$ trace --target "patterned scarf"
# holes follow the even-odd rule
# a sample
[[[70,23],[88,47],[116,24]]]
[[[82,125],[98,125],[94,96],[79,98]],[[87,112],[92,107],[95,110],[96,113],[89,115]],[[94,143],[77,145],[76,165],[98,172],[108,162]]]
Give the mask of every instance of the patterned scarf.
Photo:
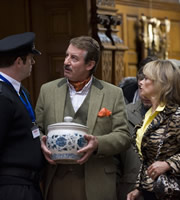
[[[73,85],[74,89],[75,87],[76,92],[77,92],[83,89],[84,86],[90,81],[91,77],[92,76],[89,77],[83,81],[79,82],[77,82],[69,81],[70,84]]]

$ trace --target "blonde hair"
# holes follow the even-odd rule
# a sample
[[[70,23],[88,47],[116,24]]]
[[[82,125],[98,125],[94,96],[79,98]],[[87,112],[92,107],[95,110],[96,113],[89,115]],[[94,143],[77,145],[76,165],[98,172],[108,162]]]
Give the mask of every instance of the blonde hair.
[[[143,71],[144,75],[148,78],[154,82],[154,86],[157,93],[156,99],[158,103],[173,104],[179,104],[180,106],[180,70],[178,66],[174,63],[168,60],[157,60],[148,63],[144,66]]]

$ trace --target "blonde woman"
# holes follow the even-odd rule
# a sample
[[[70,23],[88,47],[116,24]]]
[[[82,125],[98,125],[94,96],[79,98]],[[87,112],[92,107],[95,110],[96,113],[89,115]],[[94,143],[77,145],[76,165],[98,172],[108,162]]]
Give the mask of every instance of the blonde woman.
[[[141,125],[136,128],[135,140],[135,144],[137,151],[138,151],[142,161],[141,168],[139,173],[135,190],[134,190],[127,195],[127,200],[137,200],[140,195],[144,195],[144,200],[156,200],[158,199],[153,191],[153,184],[155,179],[160,175],[168,171],[175,175],[180,173],[180,105],[180,69],[173,62],[166,60],[157,60],[146,64],[143,70],[144,75],[144,79],[140,81],[139,85],[142,95],[147,97],[151,102],[152,106],[147,112],[143,121]],[[159,145],[164,135],[164,132],[166,132],[163,145],[160,151],[159,155],[158,160],[155,159],[158,152]]]

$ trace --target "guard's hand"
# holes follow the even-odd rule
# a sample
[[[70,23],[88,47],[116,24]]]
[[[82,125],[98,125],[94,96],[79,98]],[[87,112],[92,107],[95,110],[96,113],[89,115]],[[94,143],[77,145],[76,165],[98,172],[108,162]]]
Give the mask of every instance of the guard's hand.
[[[160,175],[171,169],[168,163],[164,161],[157,161],[155,162],[148,167],[147,172],[148,176],[154,180]]]
[[[51,154],[51,153],[46,146],[46,142],[47,136],[42,136],[41,141],[41,148],[46,159],[49,163],[55,165],[56,164],[55,161],[54,161],[50,158]]]
[[[78,164],[83,164],[87,161],[94,151],[96,151],[98,147],[98,141],[96,137],[92,135],[87,135],[87,134],[84,136],[85,138],[88,142],[87,146],[86,146],[78,151],[79,154],[83,154],[82,158],[78,160],[77,161]]]
[[[136,200],[141,194],[141,192],[137,189],[134,190],[127,194],[127,200]]]

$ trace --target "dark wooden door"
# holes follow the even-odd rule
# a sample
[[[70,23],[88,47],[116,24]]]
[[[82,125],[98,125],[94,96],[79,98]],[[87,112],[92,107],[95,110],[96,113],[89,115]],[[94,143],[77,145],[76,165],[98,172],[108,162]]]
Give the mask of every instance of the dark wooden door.
[[[86,0],[17,0],[0,0],[0,38],[13,34],[20,33],[28,31],[32,31],[36,33],[36,48],[42,52],[42,56],[36,56],[35,59],[36,63],[33,67],[32,74],[30,77],[23,81],[23,83],[28,90],[30,91],[34,106],[36,102],[39,92],[41,85],[44,83],[63,76],[63,65],[65,53],[69,40],[73,37],[83,35],[87,35],[89,31],[88,29],[89,25],[88,18],[88,5]]]

